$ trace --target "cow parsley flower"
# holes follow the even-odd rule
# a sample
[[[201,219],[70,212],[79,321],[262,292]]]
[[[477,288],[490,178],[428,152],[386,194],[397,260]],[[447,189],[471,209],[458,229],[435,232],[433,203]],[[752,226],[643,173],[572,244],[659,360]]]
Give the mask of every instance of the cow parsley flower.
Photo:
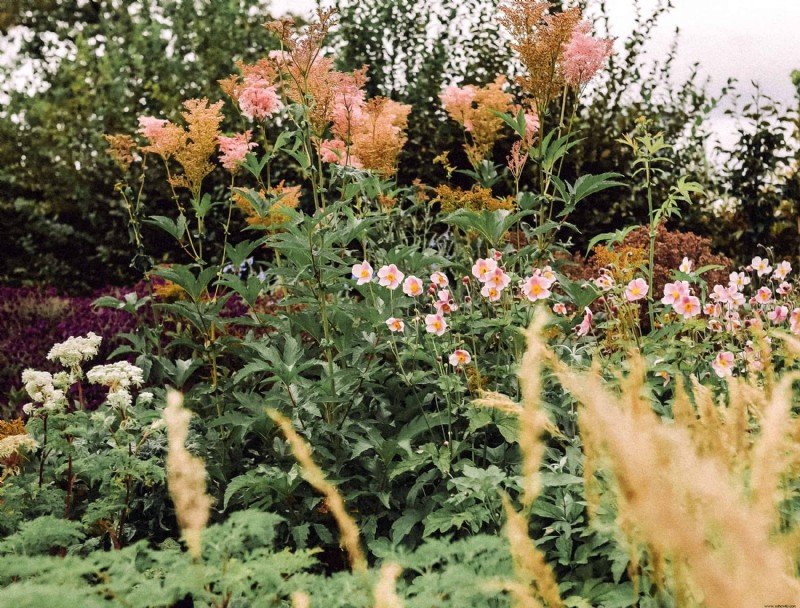
[[[126,390],[132,386],[140,386],[143,381],[143,369],[124,361],[109,364],[96,366],[87,373],[87,377],[90,382],[94,384],[98,384],[109,387],[112,392],[122,390]]]
[[[86,337],[70,337],[66,341],[53,345],[47,356],[47,360],[56,361],[73,371],[77,372],[82,362],[87,361],[93,358],[97,355],[99,347],[102,341],[102,337],[97,335],[93,332],[89,332]]]

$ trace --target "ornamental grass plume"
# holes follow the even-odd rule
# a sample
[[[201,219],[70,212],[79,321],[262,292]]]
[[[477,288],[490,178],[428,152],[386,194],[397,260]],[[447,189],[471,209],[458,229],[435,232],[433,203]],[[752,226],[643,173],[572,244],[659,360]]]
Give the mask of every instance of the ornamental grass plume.
[[[638,354],[631,354],[629,375],[620,381],[620,391],[610,389],[597,371],[577,372],[554,362],[560,383],[580,401],[579,424],[587,460],[593,470],[607,468],[613,475],[619,525],[633,545],[645,545],[656,563],[663,562],[665,579],[683,603],[702,601],[710,607],[760,606],[765,604],[795,604],[800,602],[800,585],[793,574],[797,545],[786,548],[793,535],[779,532],[778,522],[781,476],[798,463],[797,452],[790,440],[798,435],[798,422],[790,413],[792,376],[785,377],[769,397],[750,386],[740,402],[733,401],[728,415],[695,382],[696,414],[688,396],[679,388],[674,423],[665,423],[654,413],[644,391],[645,363]],[[753,422],[761,429],[757,434],[741,420],[750,399],[759,405]],[[734,456],[726,443],[730,437],[743,449]],[[744,385],[731,385],[732,394]]]
[[[522,454],[522,504],[525,509],[529,509],[540,492],[540,477],[539,472],[545,447],[539,439],[546,430],[558,435],[557,430],[544,413],[541,404],[541,364],[549,355],[541,336],[548,317],[544,309],[539,309],[525,333],[527,347],[520,364],[519,378],[522,403],[517,404],[507,397],[496,393],[484,393],[482,398],[475,401],[476,405],[492,407],[518,416],[520,426],[519,443]],[[523,608],[542,606],[541,602],[552,608],[563,606],[554,572],[529,536],[527,518],[516,512],[507,496],[502,495],[503,504],[507,519],[506,532],[511,549],[515,580],[501,582],[500,586],[511,593],[516,607]]]
[[[402,568],[398,564],[388,563],[382,566],[380,572],[379,579],[373,590],[374,604],[374,608],[403,608],[404,604],[397,594],[395,586],[398,578],[402,572]]]
[[[275,410],[268,408],[267,413],[274,423],[279,426],[290,446],[294,455],[301,467],[302,475],[311,485],[325,496],[327,505],[333,515],[340,530],[341,542],[347,552],[352,570],[358,572],[367,572],[367,562],[361,548],[359,528],[347,511],[342,497],[334,485],[327,481],[322,471],[313,460],[309,446],[294,429],[290,420]]]
[[[310,608],[311,604],[310,597],[304,592],[300,591],[296,591],[291,594],[292,608]]]
[[[167,428],[168,448],[166,463],[168,490],[175,505],[176,517],[189,552],[196,560],[202,556],[201,537],[209,518],[212,500],[206,493],[206,471],[202,460],[190,454],[185,445],[187,439],[191,412],[183,407],[183,396],[176,391],[169,391],[167,398],[167,405],[162,415]]]
[[[474,401],[476,405],[495,408],[518,416],[520,425],[519,442],[522,455],[522,505],[527,508],[532,504],[540,490],[540,480],[539,471],[544,451],[540,438],[545,431],[555,435],[561,434],[544,413],[541,404],[541,362],[550,355],[544,346],[540,335],[547,319],[547,313],[541,308],[535,316],[525,335],[527,347],[520,364],[518,375],[521,394],[521,403],[516,403],[506,396],[496,393],[483,393],[481,398]]]
[[[530,538],[528,532],[528,520],[514,510],[507,496],[503,495],[503,505],[507,520],[505,529],[511,550],[515,584],[508,587],[515,601],[514,605],[519,607],[540,606],[539,598],[550,608],[559,608],[564,606],[552,568],[545,560],[544,554],[536,546]]]

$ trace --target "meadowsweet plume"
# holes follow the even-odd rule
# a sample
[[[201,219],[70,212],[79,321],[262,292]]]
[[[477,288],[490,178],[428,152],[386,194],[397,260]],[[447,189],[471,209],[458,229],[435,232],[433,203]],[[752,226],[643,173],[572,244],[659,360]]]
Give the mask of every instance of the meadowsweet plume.
[[[199,197],[202,181],[214,168],[209,159],[216,150],[218,138],[220,134],[219,128],[223,118],[221,111],[223,105],[222,101],[210,104],[207,99],[189,99],[184,104],[185,110],[182,115],[187,124],[186,137],[185,143],[174,154],[175,160],[182,166],[183,174],[172,177],[173,186],[189,189],[195,199]]]
[[[279,110],[282,105],[279,98],[276,87],[271,85],[268,81],[257,76],[245,76],[244,86],[238,95],[238,101],[242,114],[246,117],[252,120],[261,121],[269,117]]]
[[[130,135],[124,134],[115,134],[117,135],[105,134],[104,138],[108,144],[108,153],[111,157],[123,171],[127,171],[135,159],[133,152],[137,147],[135,140]]]
[[[464,146],[471,163],[476,165],[489,155],[495,142],[499,137],[504,123],[497,113],[511,111],[513,97],[502,89],[506,84],[505,78],[500,76],[493,82],[483,87],[468,85],[462,88],[451,85],[444,90],[440,96],[444,108],[452,119],[460,123],[469,134],[472,141]]]
[[[109,364],[96,366],[87,372],[87,378],[91,383],[98,384],[109,387],[113,391],[128,389],[133,386],[140,386],[143,381],[143,369],[133,365],[126,361],[122,361]]]
[[[574,8],[556,13],[551,12],[551,3],[540,0],[511,0],[500,6],[502,24],[510,33],[512,41],[511,46],[518,54],[521,61],[525,68],[525,72],[517,78],[517,83],[525,93],[534,99],[538,108],[544,110],[549,102],[560,95],[565,85],[565,80],[562,68],[562,60],[565,46],[571,39],[576,26],[581,20],[580,9]]]
[[[230,137],[220,135],[218,138],[218,143],[220,150],[220,161],[223,167],[232,173],[237,172],[240,164],[251,150],[258,145],[254,142],[250,141],[251,135],[251,131],[247,131]]]
[[[165,160],[173,156],[185,143],[186,139],[186,135],[184,131],[181,127],[166,120],[143,116],[138,119],[140,125],[139,134],[148,139],[150,145],[140,148],[145,152],[150,152],[159,155]]]
[[[565,82],[573,88],[579,88],[585,84],[601,69],[613,50],[613,39],[595,38],[590,33],[591,25],[586,21],[575,24],[569,41],[564,44],[562,68]]]
[[[22,374],[22,382],[26,391],[33,402],[39,404],[46,410],[59,410],[66,406],[66,402],[65,389],[54,387],[54,377],[50,373],[31,369],[25,369]]]
[[[398,157],[407,139],[406,130],[411,106],[399,103],[385,97],[374,97],[365,104],[361,121],[351,133],[353,154],[364,169],[374,171],[385,178],[390,177],[395,173]]]

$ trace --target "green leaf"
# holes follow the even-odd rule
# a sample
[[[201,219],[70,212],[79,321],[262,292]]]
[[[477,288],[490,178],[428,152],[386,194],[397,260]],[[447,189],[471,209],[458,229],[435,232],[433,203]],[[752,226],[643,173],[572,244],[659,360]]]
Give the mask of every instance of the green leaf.
[[[408,535],[415,525],[423,520],[423,512],[415,510],[411,510],[406,512],[392,524],[391,532],[392,544],[400,544]]]
[[[185,215],[180,214],[177,221],[167,216],[151,216],[147,219],[144,220],[144,223],[152,224],[160,228],[175,238],[176,240],[181,241],[186,230],[186,222]]]
[[[622,229],[619,229],[613,232],[608,232],[600,234],[591,239],[587,247],[587,251],[586,255],[588,255],[595,246],[600,243],[607,242],[610,244],[622,242],[629,233],[636,229],[636,226],[629,226]]]
[[[578,178],[575,182],[573,187],[575,203],[579,202],[590,195],[615,186],[625,186],[623,182],[615,181],[623,175],[613,172],[607,172],[596,175],[585,175]]]

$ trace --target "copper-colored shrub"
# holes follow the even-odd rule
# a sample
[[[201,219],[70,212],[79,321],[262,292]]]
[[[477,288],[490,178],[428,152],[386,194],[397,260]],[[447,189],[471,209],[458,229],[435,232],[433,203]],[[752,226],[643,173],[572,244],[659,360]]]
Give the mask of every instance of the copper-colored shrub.
[[[688,232],[669,231],[663,225],[658,228],[656,239],[654,275],[654,296],[663,293],[663,286],[672,280],[671,275],[680,265],[684,256],[692,261],[694,270],[707,265],[721,265],[723,269],[709,271],[702,276],[711,285],[718,283],[726,284],[733,264],[732,260],[722,255],[717,255],[712,252],[710,239]],[[594,250],[585,261],[577,259],[578,265],[571,268],[570,273],[574,278],[587,279],[599,276],[603,265]],[[640,226],[628,234],[621,244],[616,244],[613,248],[628,247],[649,251],[649,226]]]

